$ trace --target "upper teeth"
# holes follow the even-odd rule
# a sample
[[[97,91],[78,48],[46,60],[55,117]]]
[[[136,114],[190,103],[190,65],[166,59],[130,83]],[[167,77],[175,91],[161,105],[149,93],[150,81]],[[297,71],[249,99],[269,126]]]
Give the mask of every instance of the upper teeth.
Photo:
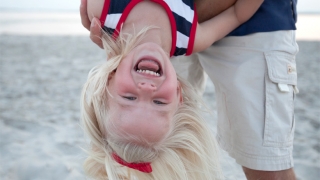
[[[140,73],[148,74],[156,76],[160,76],[160,74],[156,72],[148,70],[144,70],[138,69],[137,72]]]

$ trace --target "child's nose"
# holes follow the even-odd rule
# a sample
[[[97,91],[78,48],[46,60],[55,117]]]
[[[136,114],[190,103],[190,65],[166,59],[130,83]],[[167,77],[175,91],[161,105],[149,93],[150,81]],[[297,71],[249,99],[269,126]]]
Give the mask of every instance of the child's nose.
[[[147,91],[151,91],[152,92],[156,90],[156,86],[154,84],[146,82],[140,82],[142,83],[138,83],[138,87],[142,90]]]

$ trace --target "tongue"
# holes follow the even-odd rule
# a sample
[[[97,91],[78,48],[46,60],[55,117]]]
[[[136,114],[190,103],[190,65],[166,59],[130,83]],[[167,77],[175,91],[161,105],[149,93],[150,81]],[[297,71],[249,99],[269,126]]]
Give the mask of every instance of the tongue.
[[[157,63],[154,61],[146,60],[142,60],[138,65],[138,69],[144,70],[148,70],[156,72],[159,70],[159,66],[158,63]]]

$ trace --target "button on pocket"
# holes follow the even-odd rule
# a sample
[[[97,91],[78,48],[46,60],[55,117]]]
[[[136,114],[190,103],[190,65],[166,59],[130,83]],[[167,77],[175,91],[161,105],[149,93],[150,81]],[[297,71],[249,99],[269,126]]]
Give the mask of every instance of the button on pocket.
[[[294,94],[297,90],[297,77],[296,64],[294,55],[283,52],[275,51],[265,53],[265,57],[267,65],[267,74],[265,77],[265,85],[266,89],[265,96],[265,116],[264,139],[264,146],[279,147],[284,147],[291,146],[293,142],[294,128],[295,125],[294,120]]]

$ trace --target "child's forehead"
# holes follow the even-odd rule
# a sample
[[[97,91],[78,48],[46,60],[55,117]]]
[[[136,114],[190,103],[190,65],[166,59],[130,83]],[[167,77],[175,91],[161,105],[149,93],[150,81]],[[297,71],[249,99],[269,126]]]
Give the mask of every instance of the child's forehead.
[[[163,120],[155,117],[151,118],[146,117],[144,118],[139,117],[135,118],[135,117],[136,116],[132,115],[129,117],[127,117],[123,120],[115,119],[111,120],[115,122],[111,123],[114,124],[115,128],[119,134],[120,135],[124,135],[129,134],[134,136],[143,138],[150,142],[157,142],[163,139],[167,134],[171,128],[172,130],[170,121]],[[153,120],[158,119],[155,121]]]

